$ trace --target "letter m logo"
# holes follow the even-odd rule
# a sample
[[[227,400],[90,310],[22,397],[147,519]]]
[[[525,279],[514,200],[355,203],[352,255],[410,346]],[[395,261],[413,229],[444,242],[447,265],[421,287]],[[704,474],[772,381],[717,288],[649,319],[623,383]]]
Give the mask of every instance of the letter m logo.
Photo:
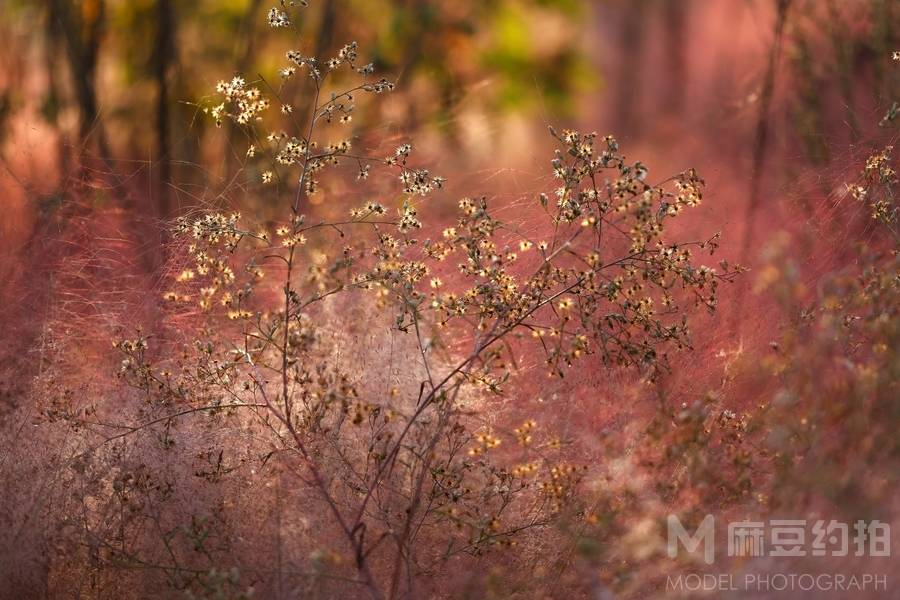
[[[678,548],[679,542],[691,554],[696,554],[703,543],[703,552],[705,564],[713,564],[715,553],[714,519],[712,515],[707,514],[694,534],[690,536],[677,516],[669,514],[668,519],[667,553],[670,558],[676,558],[678,554]]]

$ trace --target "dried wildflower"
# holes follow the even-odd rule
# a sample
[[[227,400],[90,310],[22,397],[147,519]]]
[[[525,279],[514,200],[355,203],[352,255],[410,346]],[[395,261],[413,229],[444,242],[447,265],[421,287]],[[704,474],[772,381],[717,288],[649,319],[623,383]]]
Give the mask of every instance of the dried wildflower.
[[[225,97],[225,103],[220,104],[212,109],[212,113],[219,127],[224,117],[232,118],[237,124],[246,125],[252,121],[258,119],[260,114],[268,108],[269,100],[263,97],[258,88],[248,86],[243,78],[237,76],[229,81],[220,81],[216,86],[216,91]]]
[[[287,13],[274,7],[269,10],[267,18],[269,26],[275,28],[281,28],[290,26],[291,22]]]
[[[869,156],[857,183],[850,183],[846,186],[849,194],[855,199],[866,204],[870,210],[871,218],[879,222],[896,236],[896,224],[900,210],[897,205],[892,188],[897,182],[897,172],[893,165],[892,153],[893,147],[887,146],[880,151]]]
[[[213,213],[179,220],[175,233],[185,238],[189,262],[167,298],[201,306],[207,327],[162,385],[142,348],[125,345],[121,377],[140,388],[150,404],[178,404],[180,411],[208,411],[226,401],[255,409],[264,426],[246,438],[271,435],[267,448],[289,448],[278,460],[302,475],[319,497],[345,519],[334,531],[343,531],[361,575],[366,572],[375,532],[393,531],[401,548],[413,548],[412,531],[449,531],[449,549],[477,553],[514,546],[518,533],[551,521],[576,498],[585,469],[562,458],[567,443],[527,419],[510,432],[499,422],[490,429],[475,406],[508,392],[517,373],[516,339],[555,377],[562,377],[592,354],[599,365],[633,367],[649,382],[666,369],[668,352],[690,346],[687,312],[691,305],[715,309],[718,285],[733,278],[734,269],[717,270],[695,262],[692,250],[715,250],[717,237],[689,242],[673,241],[669,222],[702,201],[703,180],[691,170],[653,186],[645,164],[626,161],[613,137],[568,130],[554,136],[558,148],[548,159],[554,187],[534,198],[535,213],[548,217],[522,233],[482,196],[463,197],[449,223],[427,223],[430,202],[420,198],[445,188],[445,179],[414,163],[412,143],[402,143],[385,157],[368,156],[357,140],[324,137],[332,122],[349,123],[359,92],[382,93],[394,88],[387,79],[371,80],[372,64],[357,68],[358,46],[352,42],[322,61],[290,49],[282,79],[306,68],[317,91],[329,89],[300,115],[301,105],[277,98],[283,117],[265,114],[270,101],[240,76],[217,84],[223,101],[209,111],[218,124],[230,118],[255,140],[267,139],[265,155],[277,164],[279,189],[288,188],[292,201],[280,206],[271,237],[260,224],[245,225],[238,214]],[[354,352],[347,352],[344,329],[355,329],[369,339],[371,312],[354,324],[340,311],[337,326],[326,316],[357,303],[387,316],[409,358],[407,369],[360,375]],[[343,162],[365,183],[373,169],[385,168],[396,189],[382,202],[367,200],[349,210],[349,218],[329,220],[307,209],[309,198],[329,183],[328,173]],[[325,86],[338,70],[362,81],[340,93]],[[272,27],[287,27],[290,2],[268,14]],[[262,182],[273,183],[275,171],[262,172]],[[417,239],[421,231],[441,231],[433,238]],[[268,119],[289,131],[265,129]],[[886,174],[884,165],[874,165],[872,173]],[[400,582],[408,562],[399,561]],[[372,596],[384,596],[372,583]]]

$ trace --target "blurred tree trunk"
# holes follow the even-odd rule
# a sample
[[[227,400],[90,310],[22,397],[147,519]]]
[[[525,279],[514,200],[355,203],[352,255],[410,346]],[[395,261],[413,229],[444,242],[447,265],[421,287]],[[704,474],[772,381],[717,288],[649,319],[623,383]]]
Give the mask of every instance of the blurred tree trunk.
[[[251,0],[248,5],[241,28],[241,33],[239,41],[242,45],[242,47],[238,54],[237,73],[245,73],[252,63],[252,59],[256,44],[256,22],[257,16],[262,5],[262,0]]]
[[[59,74],[59,67],[57,58],[60,54],[60,47],[59,38],[53,16],[47,11],[45,22],[44,67],[47,79],[47,87],[46,96],[42,104],[42,112],[46,120],[53,125],[57,135],[57,152],[59,164],[59,174],[61,179],[68,172],[69,160],[68,140],[65,132],[59,127],[58,118],[62,100],[58,78]]]
[[[171,140],[169,102],[169,76],[175,53],[175,43],[173,9],[171,0],[156,0],[156,15],[157,26],[154,47],[153,70],[157,88],[155,118],[156,138],[157,184],[156,202],[159,215],[163,218],[171,216],[174,210],[170,186],[171,180]]]
[[[334,0],[324,0],[321,4],[322,10],[318,27],[316,33],[316,41],[314,55],[315,58],[321,61],[325,61],[329,58],[325,55],[332,47],[337,17],[337,8]],[[313,97],[307,94],[302,96],[301,105],[294,107],[299,109],[299,115],[309,115],[314,108],[312,105]]]
[[[336,4],[334,0],[324,0],[322,3],[322,11],[320,23],[318,28],[316,45],[315,50],[315,56],[320,59],[324,58],[325,53],[331,48],[333,41],[337,15],[336,8]]]
[[[679,115],[683,112],[686,87],[687,65],[686,55],[687,47],[687,24],[688,0],[666,0],[664,30],[666,54],[666,78],[667,84],[664,109],[674,115]]]
[[[793,123],[808,158],[814,165],[821,166],[829,160],[829,149],[825,133],[827,129],[825,122],[826,113],[822,91],[827,83],[816,73],[817,57],[811,47],[806,34],[802,28],[796,27],[793,33],[789,59],[792,71],[792,81],[796,89],[797,105],[789,108]],[[824,185],[827,179],[823,176],[820,180]],[[828,196],[829,192],[824,191],[824,197]]]
[[[843,21],[839,8],[833,0],[827,0],[826,5],[829,18],[826,22],[826,29],[829,35],[837,62],[838,76],[838,84],[843,102],[846,122],[850,129],[851,140],[855,143],[860,140],[860,129],[854,106],[855,70],[854,57],[856,53],[854,37],[846,35],[846,25]]]
[[[237,35],[238,37],[235,51],[237,58],[236,73],[247,76],[253,64],[253,56],[256,48],[257,28],[256,23],[263,0],[250,0]],[[233,121],[227,120],[225,125],[228,145],[224,152],[224,170],[223,177],[225,181],[230,181],[234,172],[242,166],[242,153],[236,150],[238,140],[245,141],[246,135]]]
[[[644,0],[626,0],[624,11],[624,21],[622,25],[619,52],[621,57],[617,83],[614,118],[617,124],[615,129],[622,134],[633,135],[638,133],[639,127],[634,118],[637,111],[635,105],[639,96],[637,92],[639,86],[641,66],[644,48],[644,36],[645,4]]]
[[[898,49],[898,35],[896,29],[900,15],[900,8],[894,0],[871,0],[871,8],[873,27],[871,45],[875,54],[880,57],[889,56],[891,52]],[[900,77],[894,65],[886,65],[882,60],[873,60],[877,91],[883,95],[881,99],[889,104],[900,95]]]
[[[421,61],[424,48],[426,31],[430,26],[426,26],[431,9],[431,2],[424,0],[403,0],[397,10],[403,10],[406,14],[406,23],[408,28],[406,32],[404,59],[398,73],[397,83],[400,89],[408,90],[413,81],[412,75],[417,65]],[[415,131],[420,127],[419,112],[415,103],[411,103],[404,126],[408,130]]]
[[[767,65],[759,96],[757,123],[755,132],[752,159],[750,194],[747,205],[746,230],[744,244],[745,251],[743,257],[745,264],[750,257],[746,256],[751,239],[753,218],[760,201],[761,184],[770,130],[770,108],[774,94],[776,74],[781,52],[784,31],[791,0],[775,0],[776,14],[772,45],[769,53]]]
[[[746,208],[741,256],[740,262],[745,265],[751,264],[756,257],[751,255],[751,247],[754,240],[756,214],[761,202],[763,185],[763,169],[767,153],[770,130],[770,108],[774,95],[776,76],[788,14],[792,0],[774,0],[775,16],[773,39],[768,58],[767,65],[758,100],[758,112],[752,152],[752,163],[749,195]],[[737,332],[742,313],[744,296],[739,294],[732,308],[731,327],[732,331]]]
[[[103,0],[85,0],[79,4],[80,14],[76,14],[74,6],[67,0],[47,0],[50,21],[57,37],[62,38],[65,42],[72,79],[80,114],[80,136],[83,144],[94,132],[104,158],[108,158],[108,145],[99,115],[96,88],[96,72],[105,14],[105,4]]]

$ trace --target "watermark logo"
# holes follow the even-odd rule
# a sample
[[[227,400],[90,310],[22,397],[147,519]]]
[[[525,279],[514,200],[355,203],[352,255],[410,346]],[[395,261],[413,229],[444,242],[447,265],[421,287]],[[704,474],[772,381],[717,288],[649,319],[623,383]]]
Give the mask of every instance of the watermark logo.
[[[719,592],[740,591],[765,594],[767,596],[777,592],[840,592],[844,594],[851,594],[873,592],[888,592],[889,583],[887,574],[817,573],[746,573],[742,576],[729,573],[710,574],[690,573],[667,577],[666,590],[674,592]]]
[[[727,523],[727,556],[732,557],[761,557],[848,556],[891,557],[890,525],[876,520],[870,522],[859,520],[851,524],[832,520],[817,520],[813,522],[795,519],[774,519],[767,522],[746,520]],[[694,556],[702,552],[704,562],[711,565],[716,555],[715,517],[707,514],[694,531],[690,532],[676,515],[668,515],[667,555],[671,558],[677,558],[682,550]]]
[[[683,546],[689,554],[696,554],[702,544],[704,560],[707,564],[712,564],[715,558],[715,532],[713,515],[707,515],[693,535],[689,534],[676,515],[669,515],[668,520],[667,553],[670,558],[677,558],[679,550],[679,544]]]

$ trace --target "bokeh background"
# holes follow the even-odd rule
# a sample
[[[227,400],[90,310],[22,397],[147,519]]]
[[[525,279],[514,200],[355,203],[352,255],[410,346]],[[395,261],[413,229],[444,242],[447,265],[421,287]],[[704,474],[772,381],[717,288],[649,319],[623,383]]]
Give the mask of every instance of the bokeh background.
[[[385,144],[415,139],[424,161],[447,177],[450,194],[487,194],[517,210],[517,202],[548,189],[549,125],[617,135],[630,158],[642,160],[656,174],[697,168],[709,183],[709,201],[694,222],[698,233],[721,231],[729,260],[756,267],[767,242],[781,232],[790,232],[811,282],[835,265],[850,244],[820,243],[824,230],[846,242],[865,234],[872,223],[855,219],[845,188],[869,153],[894,139],[900,71],[890,55],[898,45],[899,7],[889,0],[504,0],[443,2],[419,0],[323,0],[304,10],[299,44],[327,57],[350,40],[358,41],[365,57],[398,82],[397,92],[361,106],[351,135]],[[166,222],[197,207],[243,209],[265,217],[273,201],[260,192],[259,173],[245,162],[246,141],[232,128],[217,129],[205,113],[217,81],[235,74],[275,81],[290,41],[268,34],[263,1],[88,0],[4,1],[0,21],[6,51],[0,57],[0,177],[3,201],[0,276],[14,292],[11,306],[35,315],[50,309],[47,298],[54,262],[77,245],[62,241],[77,223],[91,227],[117,229],[118,259],[130,264],[115,273],[153,282],[165,258]],[[314,200],[338,211],[357,201],[353,185],[335,181],[329,193]],[[753,287],[752,276],[737,284],[733,312],[751,323],[747,336],[760,330],[741,304]],[[41,319],[10,319],[26,329]],[[308,100],[299,95],[293,101],[301,112]]]
[[[708,183],[703,206],[693,213],[685,234],[703,236],[722,231],[721,257],[751,270],[723,292],[719,312],[698,321],[695,353],[679,363],[661,391],[647,392],[603,371],[591,370],[542,389],[545,397],[573,399],[551,412],[568,435],[586,443],[586,459],[599,461],[610,452],[626,455],[627,439],[602,446],[596,432],[633,434],[633,422],[654,422],[648,406],[663,396],[673,406],[687,406],[714,388],[719,401],[738,412],[763,406],[785,386],[811,399],[808,412],[832,432],[829,449],[816,456],[815,483],[797,478],[789,496],[803,515],[835,504],[855,514],[896,514],[896,441],[877,457],[861,440],[869,423],[897,418],[897,406],[874,408],[864,391],[866,418],[844,431],[845,413],[830,413],[826,402],[841,402],[848,390],[820,396],[813,371],[794,389],[777,352],[809,309],[828,295],[827,280],[897,246],[847,192],[870,154],[897,139],[900,64],[891,57],[900,47],[900,2],[885,0],[317,0],[302,14],[301,43],[326,57],[351,40],[359,41],[362,56],[398,83],[393,95],[362,102],[351,133],[365,143],[415,140],[420,160],[449,181],[435,212],[451,215],[457,195],[487,194],[511,218],[527,218],[526,200],[552,188],[548,125],[615,134],[628,158],[642,160],[657,176],[695,167]],[[21,590],[33,588],[47,570],[45,521],[30,517],[43,511],[54,478],[36,450],[24,458],[18,450],[40,408],[30,400],[30,379],[52,368],[44,361],[58,335],[73,341],[86,372],[109,352],[100,342],[134,321],[154,322],[167,258],[167,222],[202,207],[237,209],[266,218],[273,199],[259,193],[259,174],[244,160],[246,145],[236,130],[216,128],[204,111],[217,81],[237,74],[276,81],[286,47],[283,39],[269,34],[264,18],[270,4],[256,0],[0,0],[0,328],[0,410],[4,423],[0,477],[17,483],[3,490],[3,525],[16,533],[0,554]],[[608,564],[619,555],[590,547],[584,562],[615,590],[640,597],[646,590]],[[334,181],[310,211],[343,211],[360,200],[352,182]],[[879,390],[879,398],[895,396],[898,348],[891,347]],[[794,356],[827,371],[835,347],[821,347],[804,357],[801,342]],[[597,540],[635,535],[634,520],[597,533]],[[738,478],[729,457],[718,478]],[[779,472],[761,450],[762,473]],[[764,485],[760,505],[777,495]],[[704,469],[720,468],[712,450]],[[710,490],[685,487],[696,499]],[[642,408],[635,399],[650,395],[653,401]],[[612,475],[633,477],[632,465]]]
[[[518,193],[533,191],[535,177],[544,172],[545,126],[566,125],[618,135],[632,154],[657,169],[703,168],[716,198],[711,213],[735,238],[805,195],[810,208],[809,192],[829,196],[842,181],[849,156],[886,131],[877,125],[896,97],[899,76],[889,57],[897,39],[897,5],[889,0],[816,1],[718,0],[711,2],[687,0],[505,0],[445,2],[332,0],[313,3],[301,25],[304,45],[324,56],[355,39],[380,70],[397,79],[398,91],[383,102],[369,104],[354,135],[409,136],[454,171],[450,181],[470,183],[494,170],[494,187],[508,191],[513,172],[521,171]],[[245,194],[229,185],[240,162],[233,131],[219,132],[198,112],[217,80],[239,73],[275,81],[285,45],[265,32],[265,3],[255,0],[229,1],[4,0],[1,24],[5,46],[0,69],[0,132],[5,207],[3,253],[14,252],[76,186],[110,189],[142,219],[163,220],[227,190],[229,202],[243,203]]]

